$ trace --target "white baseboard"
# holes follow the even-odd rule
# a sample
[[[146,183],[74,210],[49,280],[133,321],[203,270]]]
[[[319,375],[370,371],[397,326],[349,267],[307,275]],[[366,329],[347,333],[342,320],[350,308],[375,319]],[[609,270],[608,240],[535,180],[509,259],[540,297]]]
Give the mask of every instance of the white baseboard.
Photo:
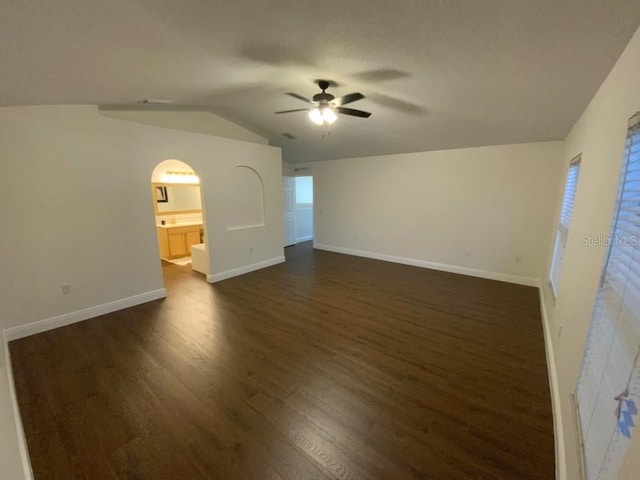
[[[166,297],[166,292],[164,288],[151,291],[125,298],[75,311],[23,325],[5,329],[6,340],[10,341],[39,333],[113,312],[151,301]]]
[[[539,290],[540,306],[543,323],[543,328],[547,361],[549,381],[552,404],[552,411],[554,426],[556,465],[556,480],[566,480],[566,459],[564,441],[564,435],[562,418],[560,392],[559,387],[552,338],[552,332],[549,323],[543,289],[542,285]]]
[[[14,420],[18,443],[18,448],[24,476],[24,480],[33,480],[33,476],[27,444],[20,413],[15,388],[12,365],[8,343],[5,332],[0,330],[1,340],[3,344],[5,356],[5,363],[7,371],[7,375],[8,387]]]
[[[207,274],[207,280],[209,283],[213,283],[237,276],[274,265],[285,262],[285,256],[278,256],[262,261],[222,272],[211,274]]]
[[[313,235],[307,235],[309,236],[305,236],[296,238],[296,243],[299,243],[303,242],[313,240]]]
[[[328,245],[314,242],[314,248],[338,253],[363,257],[396,263],[436,270],[488,279],[529,286],[540,287],[540,279],[521,276],[452,265],[433,262],[423,260],[365,251]]]

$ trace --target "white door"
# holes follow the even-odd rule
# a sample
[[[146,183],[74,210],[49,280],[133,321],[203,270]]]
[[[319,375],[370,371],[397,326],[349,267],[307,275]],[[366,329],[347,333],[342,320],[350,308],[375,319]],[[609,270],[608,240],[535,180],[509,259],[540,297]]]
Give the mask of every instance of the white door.
[[[296,204],[295,195],[295,177],[285,176],[283,179],[283,209],[284,247],[296,244],[296,234],[295,211]]]

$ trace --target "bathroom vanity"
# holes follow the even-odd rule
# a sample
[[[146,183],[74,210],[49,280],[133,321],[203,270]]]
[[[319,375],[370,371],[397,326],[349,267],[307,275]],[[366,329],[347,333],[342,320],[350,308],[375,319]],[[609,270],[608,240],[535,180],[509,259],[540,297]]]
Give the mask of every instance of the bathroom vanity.
[[[157,226],[157,233],[161,258],[170,259],[174,259],[189,256],[191,255],[191,246],[197,244],[201,244],[201,233],[202,223],[194,223],[184,224],[167,225],[161,225]]]

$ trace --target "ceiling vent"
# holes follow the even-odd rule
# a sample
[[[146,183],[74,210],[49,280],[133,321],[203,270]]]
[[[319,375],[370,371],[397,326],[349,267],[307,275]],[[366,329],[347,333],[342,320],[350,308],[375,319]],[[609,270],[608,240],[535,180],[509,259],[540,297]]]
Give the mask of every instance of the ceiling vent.
[[[150,105],[168,105],[173,103],[173,101],[172,100],[160,99],[144,99],[139,102],[139,103],[145,105],[149,104]]]

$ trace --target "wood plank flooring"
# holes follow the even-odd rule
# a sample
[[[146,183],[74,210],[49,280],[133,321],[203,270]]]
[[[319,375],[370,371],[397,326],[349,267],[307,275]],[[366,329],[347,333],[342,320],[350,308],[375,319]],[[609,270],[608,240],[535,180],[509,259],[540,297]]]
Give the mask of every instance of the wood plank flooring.
[[[537,289],[320,251],[306,243],[286,249],[287,263],[211,285],[188,267],[163,264],[167,298],[9,343],[17,391],[34,472],[37,479],[307,479],[554,479],[554,453],[551,408]]]

